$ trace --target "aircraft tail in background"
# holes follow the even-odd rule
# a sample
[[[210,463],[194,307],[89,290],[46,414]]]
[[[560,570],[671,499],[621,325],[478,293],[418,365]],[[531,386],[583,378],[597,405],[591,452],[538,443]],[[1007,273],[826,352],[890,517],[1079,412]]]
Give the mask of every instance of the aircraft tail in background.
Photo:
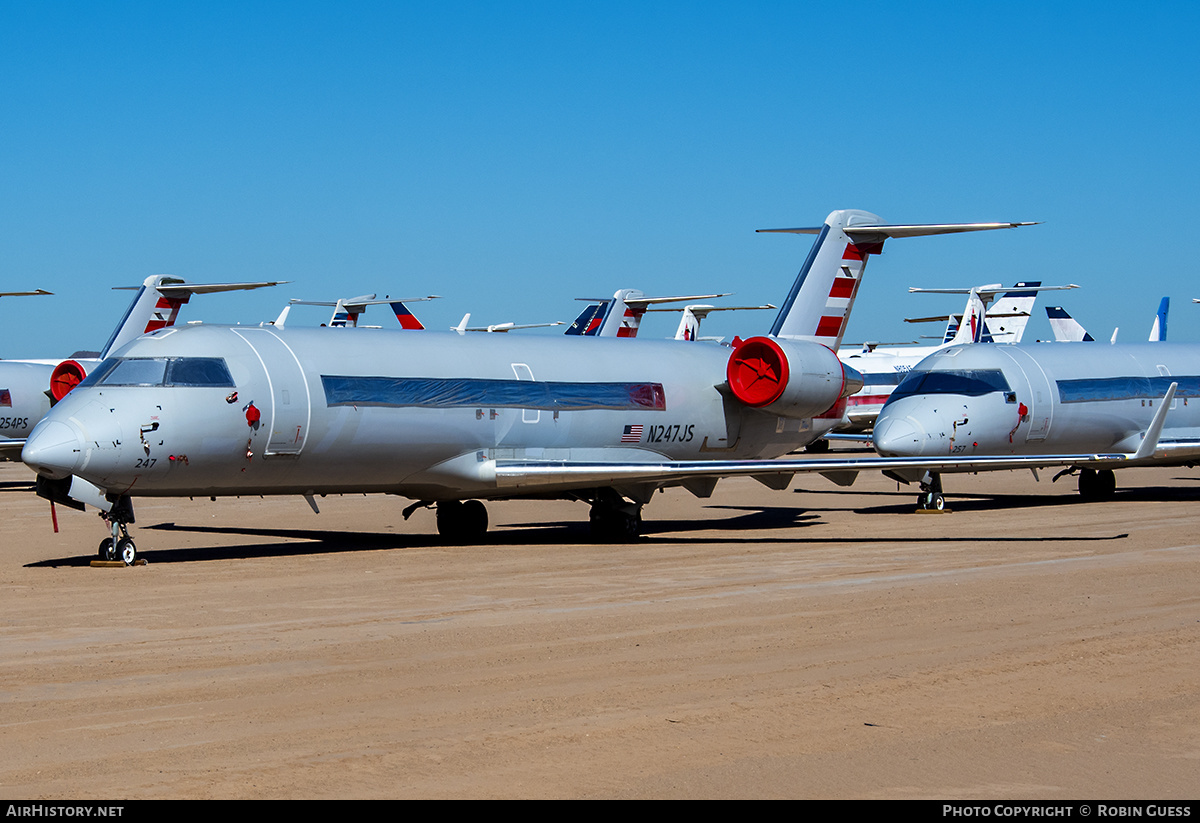
[[[1061,307],[1047,307],[1046,311],[1056,342],[1094,342],[1094,338],[1072,317]]]
[[[881,253],[885,239],[935,235],[1026,226],[1034,223],[991,223],[883,225],[875,214],[857,210],[840,210],[830,213],[823,226],[814,228],[763,229],[759,232],[815,234],[817,238],[791,288],[770,333],[774,337],[817,342],[836,350],[842,339],[867,261],[872,254]]]
[[[102,359],[142,334],[174,326],[180,311],[193,295],[240,290],[248,290],[277,285],[287,281],[268,281],[236,283],[203,284],[191,283],[181,278],[168,275],[154,275],[146,278],[141,287],[117,287],[122,288],[137,288],[137,293],[100,354]]]
[[[1158,342],[1167,340],[1167,318],[1169,307],[1169,297],[1162,297],[1149,337],[1149,342]]]

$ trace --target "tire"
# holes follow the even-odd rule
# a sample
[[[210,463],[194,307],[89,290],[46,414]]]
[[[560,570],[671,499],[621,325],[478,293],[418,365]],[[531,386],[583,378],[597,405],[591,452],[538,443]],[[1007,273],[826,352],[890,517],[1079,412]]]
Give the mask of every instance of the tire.
[[[436,512],[436,523],[438,534],[446,539],[457,540],[462,532],[463,504],[459,501],[443,501],[437,503]]]
[[[1099,499],[1099,487],[1100,485],[1096,471],[1092,469],[1081,469],[1079,474],[1078,483],[1078,490],[1081,498],[1087,501],[1091,501]]]
[[[131,538],[126,537],[118,541],[115,552],[116,558],[122,560],[126,566],[132,566],[137,559],[137,551],[134,542]]]
[[[1115,494],[1116,489],[1115,474],[1112,470],[1099,470],[1097,473],[1097,493],[1098,499],[1111,499]]]
[[[467,500],[460,506],[460,538],[470,540],[479,540],[486,534],[488,527],[488,514],[485,506],[480,500]]]
[[[106,538],[100,542],[98,550],[98,555],[101,560],[116,560],[116,554],[113,545],[112,538]]]

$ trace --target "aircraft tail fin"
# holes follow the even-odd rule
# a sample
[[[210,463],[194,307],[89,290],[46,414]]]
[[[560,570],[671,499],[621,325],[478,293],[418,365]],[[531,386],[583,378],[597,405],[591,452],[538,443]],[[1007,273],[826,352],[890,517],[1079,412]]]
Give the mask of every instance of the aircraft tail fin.
[[[176,323],[180,311],[193,295],[236,290],[246,290],[277,285],[285,281],[269,281],[242,283],[198,284],[168,275],[154,275],[147,278],[140,287],[118,287],[138,289],[137,294],[101,352],[102,359],[140,335],[171,327]]]
[[[1061,307],[1047,307],[1046,311],[1056,342],[1094,342],[1094,338],[1072,317]]]
[[[1169,297],[1163,297],[1160,303],[1149,337],[1150,342],[1166,341],[1167,337],[1167,318],[1169,307]]]
[[[970,290],[963,315],[954,336],[950,341],[952,345],[983,342],[991,342],[990,336],[987,332],[985,309],[984,303],[975,290]]]
[[[868,258],[882,251],[883,242],[889,238],[924,236],[1033,225],[1028,223],[921,224],[884,225],[876,215],[856,210],[832,211],[822,227],[758,230],[764,232],[816,234],[817,238],[790,291],[770,332],[773,337],[808,340],[821,343],[835,350],[840,345]]]
[[[566,335],[581,336],[597,336],[604,323],[606,317],[609,313],[612,303],[608,300],[590,303],[579,315],[565,332]]]
[[[408,330],[421,330],[426,328],[420,321],[408,308],[404,302],[396,301],[389,304],[399,323],[402,328]]]
[[[988,317],[987,324],[993,342],[1002,343],[1020,343],[1029,320],[1037,297],[1037,288],[1042,285],[1041,281],[1018,282],[1011,291],[1001,294],[987,310]]]
[[[692,342],[697,339],[700,322],[701,318],[706,316],[707,312],[703,312],[698,317],[693,306],[686,306],[682,311],[682,316],[674,338],[673,339]]]
[[[329,327],[357,327],[358,313],[349,311],[342,299],[338,299],[328,324]]]
[[[635,289],[620,289],[615,293],[606,319],[598,333],[598,336],[607,337],[612,336],[624,338],[636,338],[645,309],[646,305],[639,305],[635,302],[637,298],[644,297],[644,293]]]

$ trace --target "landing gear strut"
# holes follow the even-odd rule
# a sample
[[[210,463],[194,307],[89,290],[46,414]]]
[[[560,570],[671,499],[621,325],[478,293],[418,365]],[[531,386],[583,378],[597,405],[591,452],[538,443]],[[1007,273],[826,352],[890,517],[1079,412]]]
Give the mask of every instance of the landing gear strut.
[[[589,518],[592,535],[598,540],[616,542],[636,539],[641,529],[641,505],[628,502],[612,489],[601,489],[593,500]]]
[[[945,503],[940,476],[940,472],[927,473],[925,480],[920,483],[921,492],[917,500],[918,509],[924,511],[944,511]]]
[[[132,567],[138,558],[136,546],[128,531],[128,525],[135,522],[131,499],[123,495],[113,505],[110,511],[101,513],[101,517],[110,527],[111,537],[101,541],[98,552],[101,559],[112,561],[119,560]]]

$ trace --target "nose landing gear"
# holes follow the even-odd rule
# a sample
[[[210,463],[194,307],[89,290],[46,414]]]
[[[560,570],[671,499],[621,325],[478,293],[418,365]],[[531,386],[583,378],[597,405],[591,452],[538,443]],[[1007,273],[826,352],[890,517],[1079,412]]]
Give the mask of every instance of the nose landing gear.
[[[945,510],[945,501],[940,477],[940,473],[932,472],[927,474],[925,479],[920,484],[921,492],[917,500],[918,511],[932,511],[941,512]]]
[[[112,561],[120,561],[131,567],[138,558],[137,548],[128,531],[128,525],[135,522],[131,499],[123,495],[113,505],[111,511],[99,513],[111,530],[111,537],[101,541],[98,552],[101,559]]]

